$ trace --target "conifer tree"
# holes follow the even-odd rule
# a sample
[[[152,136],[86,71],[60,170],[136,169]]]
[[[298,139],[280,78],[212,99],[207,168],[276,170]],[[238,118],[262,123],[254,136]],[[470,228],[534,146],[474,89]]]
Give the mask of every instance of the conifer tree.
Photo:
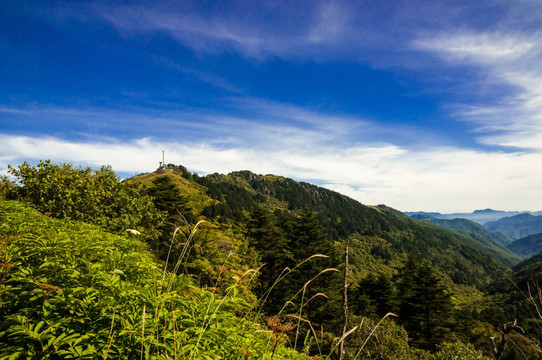
[[[261,208],[256,208],[247,223],[247,230],[246,235],[249,241],[249,245],[255,249],[259,255],[258,261],[264,266],[260,269],[259,284],[257,290],[260,296],[272,288],[292,257],[287,248],[287,241],[281,229],[276,225],[276,221],[273,215],[269,212]],[[279,311],[283,304],[285,291],[282,282],[275,284],[275,287],[266,300],[267,302],[266,307],[271,313],[275,313]]]
[[[380,318],[389,312],[397,312],[396,295],[397,291],[390,276],[386,274],[378,274],[378,275],[371,273],[359,283],[357,289],[353,292],[354,308],[358,314],[366,316],[374,316]]]
[[[171,238],[176,226],[184,225],[185,221],[191,222],[190,209],[187,205],[186,200],[182,197],[179,189],[169,176],[159,176],[153,180],[152,185],[146,189],[146,193],[152,197],[156,208],[167,213],[167,217],[162,229],[162,234],[158,240],[150,244],[159,255],[161,259],[166,259],[170,245]]]
[[[169,176],[159,176],[153,180],[153,185],[148,188],[147,193],[153,197],[155,205],[159,210],[167,212],[170,217],[178,215],[178,211],[182,210],[186,213],[186,202],[182,197],[179,189],[171,179]]]
[[[414,258],[409,258],[400,275],[399,293],[400,301],[399,313],[401,321],[407,330],[413,346],[420,348],[434,350],[436,345],[442,341],[446,332],[449,331],[448,326],[449,317],[452,307],[449,291],[445,287],[432,266],[427,262],[422,262],[416,265]]]
[[[319,274],[326,269],[336,268],[342,262],[336,250],[334,242],[327,237],[325,232],[319,222],[317,215],[306,207],[294,219],[289,237],[289,248],[294,257],[294,266],[317,254],[326,255],[328,258],[313,258],[303,263],[289,279],[289,288],[296,291],[301,291],[310,279],[310,283],[306,288],[304,294],[305,300],[309,299],[319,293],[328,297],[316,296],[305,308],[306,314],[310,319],[327,324],[329,328],[334,328],[338,331],[341,327],[341,319],[337,315],[341,313],[341,303],[342,295],[341,276],[339,272],[328,271],[320,275]],[[301,301],[301,295],[296,301]]]

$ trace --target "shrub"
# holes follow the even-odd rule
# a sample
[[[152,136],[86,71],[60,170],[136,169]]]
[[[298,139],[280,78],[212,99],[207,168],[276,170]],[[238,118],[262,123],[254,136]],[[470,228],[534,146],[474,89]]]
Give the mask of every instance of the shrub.
[[[138,230],[148,239],[156,239],[159,235],[159,229],[164,219],[164,215],[155,208],[151,197],[143,195],[143,189],[141,185],[121,183],[119,178],[109,166],[103,166],[98,170],[87,168],[75,167],[67,162],[59,165],[52,164],[50,160],[42,161],[36,166],[30,166],[26,161],[17,168],[9,166],[9,173],[16,177],[20,186],[17,191],[19,198],[31,202],[35,208],[41,212],[57,218],[68,218],[102,226],[109,231],[116,233],[121,233],[130,228]]]

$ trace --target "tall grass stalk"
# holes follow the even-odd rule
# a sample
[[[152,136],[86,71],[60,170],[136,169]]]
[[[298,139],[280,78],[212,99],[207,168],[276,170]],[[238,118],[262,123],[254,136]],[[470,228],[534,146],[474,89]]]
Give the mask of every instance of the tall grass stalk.
[[[299,294],[302,294],[300,305],[295,318],[298,322],[296,328],[296,334],[293,348],[297,349],[297,344],[301,322],[304,322],[308,324],[316,337],[317,332],[313,328],[309,320],[303,318],[302,313],[304,306],[313,299],[320,296],[327,297],[324,293],[317,293],[306,301],[305,298],[306,291],[309,285],[317,278],[324,273],[332,271],[337,272],[340,270],[333,268],[328,268],[321,271],[306,282],[303,287],[296,292],[290,299],[284,303],[278,315],[281,315],[285,310],[288,305],[296,305],[293,301]],[[264,293],[264,297],[262,303],[260,303],[256,313],[257,318],[260,314],[264,304],[273,288],[289,274],[293,272],[298,268],[308,261],[315,258],[327,258],[327,255],[319,254],[314,254],[296,265],[293,269],[285,268],[270,288]],[[318,341],[317,342],[318,348],[320,355],[322,354],[322,350]],[[295,315],[283,315],[292,317]]]
[[[108,356],[108,353],[110,349],[115,333],[115,331],[113,330],[115,318],[116,310],[117,309],[113,308],[113,313],[110,330],[109,333],[109,342],[106,350],[103,359],[106,360]]]
[[[325,273],[330,271],[339,272],[339,270],[334,268],[328,268],[323,270],[315,276],[305,283],[302,289],[302,296],[298,314],[300,318],[302,315],[303,307],[318,294],[312,297],[306,302],[304,302],[306,291],[309,284],[321,275]],[[300,321],[298,320],[295,339],[294,344],[294,349],[298,348],[297,347],[297,343],[299,334],[300,325]],[[326,295],[322,294],[326,297],[328,297]],[[297,296],[297,294],[293,297]]]
[[[153,322],[153,333],[157,340],[160,338],[160,316],[164,309],[165,303],[162,296],[164,292],[164,283],[166,293],[170,292],[173,286],[174,278],[170,276],[169,280],[166,284],[166,277],[168,277],[168,267],[173,247],[175,245],[177,234],[182,228],[182,226],[176,226],[170,241],[168,252],[162,273],[160,284],[154,300],[156,303]],[[184,217],[183,218],[184,222],[190,232],[186,240],[182,245],[181,253],[177,259],[174,269],[170,274],[174,275],[178,275],[177,273],[182,262],[188,252],[191,243],[198,229],[203,224],[208,222],[204,220],[200,220],[195,226],[190,229],[190,226]],[[144,303],[143,311],[142,328],[142,332],[144,331],[145,323],[145,305]],[[143,358],[143,352],[144,338],[142,338],[142,350],[141,355]],[[166,331],[166,324],[164,324],[164,331]],[[143,332],[142,337],[145,337]]]
[[[283,315],[286,317],[290,317],[295,319],[299,321],[305,322],[309,327],[312,332],[313,332],[315,336],[317,341],[316,342],[320,357],[322,354],[322,350],[320,345],[321,341],[318,341],[317,334],[317,333],[312,324],[309,320],[297,315],[292,314],[290,315]],[[323,331],[322,329],[321,338],[322,339],[323,337]]]
[[[145,337],[145,326],[146,308],[146,304],[143,305],[142,320],[142,329],[141,338],[142,336],[141,345],[141,360],[143,359],[144,349]]]
[[[266,302],[271,293],[277,284],[281,282],[287,275],[293,272],[298,268],[308,261],[315,258],[328,258],[328,255],[319,254],[315,254],[297,264],[294,268],[290,269],[289,267],[284,268],[281,272],[277,278],[273,283],[270,288],[266,290],[262,296],[262,299],[260,300],[258,308],[256,310],[255,316],[258,317],[261,313],[263,306]],[[281,312],[282,312],[288,302],[282,307]],[[300,293],[298,292],[296,296]]]
[[[365,346],[376,330],[383,321],[387,318],[391,316],[397,317],[397,315],[393,313],[389,312],[373,327],[373,328],[370,333],[367,337],[357,353],[356,354],[353,360],[355,360],[359,357]],[[361,328],[361,327],[362,322],[359,327]]]
[[[344,341],[347,337],[358,329],[358,326],[356,326],[355,327],[351,329],[344,333],[338,341],[333,347],[330,351],[330,352],[326,358],[326,360],[329,359],[329,358],[337,348],[340,348],[340,345],[344,343]],[[359,326],[360,327],[363,322],[362,320],[362,322]]]
[[[212,297],[213,301],[210,301],[207,307],[202,326],[201,325],[202,330],[195,345],[190,354],[190,359],[198,353],[195,353],[204,334],[204,333],[211,324],[216,317],[219,310],[224,302],[234,289],[244,277],[250,274],[255,274],[256,270],[252,269],[248,269],[242,276],[237,279],[235,284],[230,287],[226,293],[221,299],[217,306],[214,309],[211,315],[208,318],[208,315],[214,302],[215,296]],[[250,279],[252,280],[254,276]]]

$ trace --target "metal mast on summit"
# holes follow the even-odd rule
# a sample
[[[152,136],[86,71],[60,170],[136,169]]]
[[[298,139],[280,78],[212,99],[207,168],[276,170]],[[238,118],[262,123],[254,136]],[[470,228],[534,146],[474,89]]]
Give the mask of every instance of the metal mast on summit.
[[[164,151],[162,151],[162,161],[160,163],[159,169],[165,168],[165,162]]]

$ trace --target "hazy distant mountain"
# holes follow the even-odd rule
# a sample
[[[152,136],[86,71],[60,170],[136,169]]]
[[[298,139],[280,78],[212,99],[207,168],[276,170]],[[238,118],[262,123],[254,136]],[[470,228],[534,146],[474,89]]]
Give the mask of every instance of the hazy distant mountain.
[[[510,217],[506,217],[495,221],[485,223],[484,226],[490,230],[506,234],[516,239],[520,239],[530,235],[542,233],[542,215],[534,216],[528,213],[525,213]]]
[[[514,242],[515,239],[507,235],[498,232],[494,232],[479,224],[470,220],[466,219],[457,218],[452,220],[431,218],[421,218],[421,220],[425,220],[442,227],[449,229],[461,231],[473,235],[478,235],[486,238],[497,244],[502,246],[506,246]],[[419,216],[415,216],[414,218],[419,218]]]
[[[542,215],[542,211],[537,212],[519,211],[502,211],[490,209],[486,209],[482,210],[476,210],[471,213],[460,213],[442,214],[438,212],[404,212],[409,216],[414,217],[418,219],[422,218],[423,216],[427,216],[438,219],[445,219],[450,220],[458,218],[467,219],[478,223],[484,225],[488,222],[492,221],[496,221],[500,219],[526,213],[533,215]]]
[[[537,234],[528,236],[515,241],[507,246],[508,249],[521,256],[527,258],[531,257],[538,254],[542,252],[542,233]]]

